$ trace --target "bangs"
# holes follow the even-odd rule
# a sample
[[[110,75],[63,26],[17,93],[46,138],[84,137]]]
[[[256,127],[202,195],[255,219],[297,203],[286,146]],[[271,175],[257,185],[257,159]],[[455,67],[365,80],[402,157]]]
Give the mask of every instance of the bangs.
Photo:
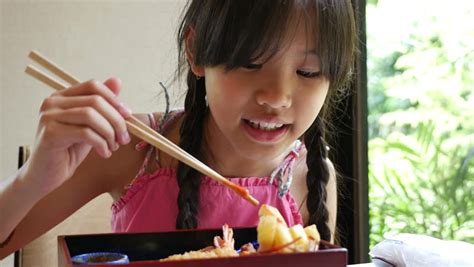
[[[194,63],[201,66],[211,66],[224,65],[228,71],[252,63],[264,63],[287,45],[287,40],[292,38],[291,34],[296,33],[295,27],[304,27],[308,37],[306,47],[315,49],[321,61],[321,74],[329,79],[331,86],[340,87],[347,78],[352,66],[355,43],[355,26],[352,7],[350,1],[346,0],[207,0],[203,1],[192,1],[184,18],[179,30],[178,41],[181,55],[183,56],[185,35],[189,29],[194,29],[194,37],[190,49],[194,56]]]
[[[228,70],[243,66],[255,61],[265,62],[280,50],[290,23],[296,15],[294,1],[281,1],[269,0],[265,1],[245,0],[232,1],[212,0],[210,1],[194,1],[200,2],[202,12],[192,24],[195,28],[196,33],[192,49],[195,56],[195,64],[206,66],[225,65]]]

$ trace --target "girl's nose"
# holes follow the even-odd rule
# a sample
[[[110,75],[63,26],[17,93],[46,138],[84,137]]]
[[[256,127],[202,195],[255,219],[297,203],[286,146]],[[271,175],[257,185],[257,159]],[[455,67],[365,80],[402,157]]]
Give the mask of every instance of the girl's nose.
[[[265,88],[260,88],[256,93],[256,100],[257,104],[263,106],[267,106],[273,109],[291,108],[292,102],[292,95],[293,87],[296,85],[289,81],[285,81],[284,79],[275,79],[265,84]]]

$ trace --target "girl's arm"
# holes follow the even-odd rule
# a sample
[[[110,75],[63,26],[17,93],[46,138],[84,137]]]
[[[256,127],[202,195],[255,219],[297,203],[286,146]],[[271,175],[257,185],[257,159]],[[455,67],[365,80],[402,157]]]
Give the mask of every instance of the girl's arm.
[[[0,224],[0,243],[8,243],[0,251],[0,258],[4,257],[10,252],[20,247],[58,223],[86,203],[106,190],[103,181],[108,180],[108,164],[121,169],[125,164],[113,164],[113,159],[107,160],[120,146],[129,142],[124,117],[129,116],[129,111],[116,99],[121,85],[118,79],[110,79],[104,83],[90,81],[56,93],[45,99],[40,109],[40,116],[34,149],[26,164],[13,176],[0,186],[0,209],[2,213]],[[84,161],[87,155],[89,160]]]
[[[14,197],[10,199],[3,198],[3,194],[0,193],[1,198],[0,207],[5,204],[11,206],[14,210],[12,214],[17,214],[21,213],[25,215],[16,225],[15,230],[10,240],[6,246],[0,249],[0,260],[14,251],[22,247],[49,230],[67,218],[80,208],[90,201],[103,193],[117,191],[129,183],[138,171],[144,159],[145,153],[139,152],[135,150],[135,146],[140,140],[132,137],[132,141],[127,145],[123,146],[118,150],[108,159],[104,159],[92,151],[78,168],[73,176],[59,187],[42,198],[38,201],[28,195],[24,195],[16,191]],[[31,184],[25,184],[25,188],[35,194]],[[16,203],[27,206],[20,210]],[[2,224],[5,218],[11,219],[2,214]],[[29,209],[26,203],[30,203],[31,207]]]
[[[0,184],[0,209],[1,213],[0,228],[0,242],[5,243],[18,223],[37,201],[38,201],[44,196],[37,190],[35,190],[36,186],[28,184],[29,179],[25,177],[24,168],[22,168],[14,175],[4,180]]]
[[[0,194],[1,198],[0,205],[5,214],[2,214],[2,221],[1,225],[2,233],[2,240],[6,240],[6,235],[12,233],[11,237],[6,246],[0,249],[0,258],[3,258],[41,235],[68,217],[78,209],[97,196],[104,192],[102,182],[106,175],[105,171],[113,160],[100,160],[93,151],[88,157],[74,175],[60,186],[52,191],[46,194],[37,189],[37,185],[30,176],[35,174],[29,174],[25,173],[25,167],[20,170],[17,177],[6,186],[5,191]],[[102,171],[96,167],[97,160],[102,162]]]

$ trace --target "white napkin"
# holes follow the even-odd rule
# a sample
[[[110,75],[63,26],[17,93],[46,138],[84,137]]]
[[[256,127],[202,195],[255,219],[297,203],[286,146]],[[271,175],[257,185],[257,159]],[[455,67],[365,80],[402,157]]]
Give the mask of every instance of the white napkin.
[[[399,267],[474,267],[474,245],[467,242],[437,239],[429,236],[403,233],[386,239],[375,246],[369,253],[373,260],[374,264],[378,267],[394,266]]]

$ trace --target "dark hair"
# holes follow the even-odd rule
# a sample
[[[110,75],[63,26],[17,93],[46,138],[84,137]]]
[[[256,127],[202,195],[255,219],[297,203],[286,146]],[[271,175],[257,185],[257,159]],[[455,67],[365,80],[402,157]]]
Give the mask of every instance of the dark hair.
[[[257,60],[267,61],[282,48],[284,38],[291,21],[303,21],[306,29],[314,31],[316,49],[321,61],[321,73],[331,82],[327,101],[331,102],[334,95],[344,89],[352,68],[355,45],[355,25],[352,6],[349,0],[207,0],[193,0],[188,5],[179,29],[178,38],[180,61],[179,74],[186,65],[185,48],[185,39],[189,30],[193,29],[195,34],[189,49],[194,57],[194,64],[201,66],[210,66],[223,65],[229,70],[244,66]],[[330,173],[329,166],[326,162],[327,154],[324,142],[326,121],[330,105],[326,104],[309,129],[305,132],[303,139],[308,151],[307,156],[308,171],[307,176],[308,194],[307,205],[310,215],[309,224],[316,224],[323,239],[329,240],[331,235],[327,225],[328,213],[326,206],[326,187]],[[198,80],[188,68],[187,79],[188,89],[185,100],[185,113],[180,131],[180,146],[198,158],[202,156],[202,147],[203,125],[206,114],[204,77]],[[178,197],[179,212],[176,223],[177,228],[196,228],[198,224],[196,217],[198,213],[200,174],[183,163],[179,163],[177,177],[180,189]]]

